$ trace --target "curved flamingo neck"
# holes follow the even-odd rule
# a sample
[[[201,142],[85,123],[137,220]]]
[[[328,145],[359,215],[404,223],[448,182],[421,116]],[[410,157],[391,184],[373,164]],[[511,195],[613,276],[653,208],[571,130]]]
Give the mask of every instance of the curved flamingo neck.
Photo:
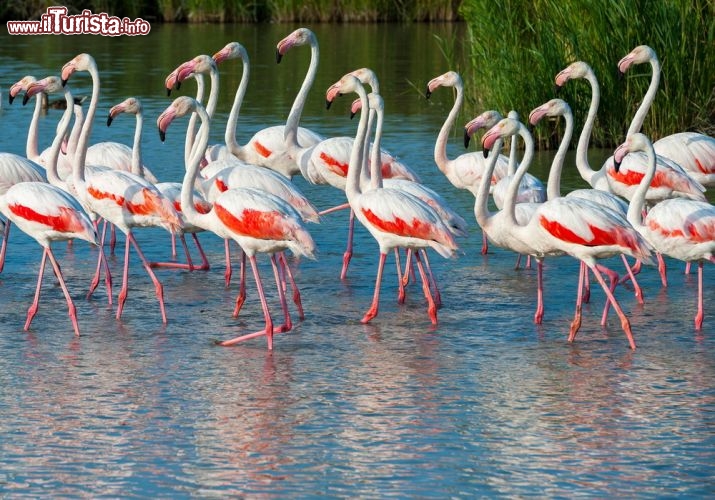
[[[361,101],[361,106],[363,110],[360,115],[360,119],[356,135],[351,151],[348,167],[348,171],[345,190],[348,201],[352,205],[354,199],[362,193],[359,181],[362,168],[364,140],[366,140],[369,112],[364,112],[369,109],[369,105],[366,92],[361,83],[357,83],[355,91],[358,95]]]
[[[233,103],[228,120],[225,135],[225,142],[228,149],[233,155],[240,158],[244,156],[243,147],[238,144],[236,136],[238,119],[243,100],[245,96],[250,75],[250,65],[248,56],[245,50],[241,50],[241,56],[243,63],[243,67],[242,76]]]
[[[76,154],[74,160],[74,175],[75,185],[78,190],[86,188],[84,170],[88,145],[98,104],[100,89],[100,80],[96,64],[92,59],[87,70],[92,78],[92,92],[89,105],[78,141]]]
[[[661,68],[658,58],[653,54],[649,59],[652,69],[652,75],[650,84],[641,104],[637,110],[631,122],[626,135],[629,135],[639,132],[641,129],[646,116],[655,98],[659,84]]]
[[[131,172],[134,174],[144,178],[144,169],[142,161],[141,142],[141,138],[143,127],[143,113],[140,109],[136,114],[136,123],[132,149]]]
[[[490,212],[488,204],[489,193],[491,185],[491,178],[503,145],[503,140],[499,137],[495,142],[488,156],[485,171],[480,180],[476,195],[474,211],[476,220],[482,228],[487,227],[495,213]]]
[[[36,100],[31,122],[29,127],[26,145],[26,157],[31,160],[36,161],[40,157],[39,148],[39,118],[42,111],[42,105],[43,93],[36,94]]]
[[[435,144],[434,155],[434,160],[440,171],[446,175],[450,160],[447,155],[447,144],[449,135],[452,129],[463,104],[464,98],[463,84],[461,78],[457,77],[454,87],[456,92],[454,104],[440,130]]]
[[[300,119],[309,92],[314,82],[317,72],[319,60],[319,46],[316,38],[311,35],[310,39],[311,55],[310,64],[307,72],[300,89],[293,103],[286,122],[284,134],[284,140],[286,144],[292,147],[299,147],[297,136]]]
[[[573,113],[569,110],[565,110],[563,115],[565,122],[565,130],[557,151],[552,161],[549,174],[547,181],[547,199],[552,200],[560,197],[561,193],[560,189],[562,172],[565,158],[573,134],[574,126]]]
[[[67,103],[67,107],[63,114],[57,127],[56,134],[50,148],[46,166],[46,171],[48,182],[55,186],[65,189],[66,183],[58,176],[58,165],[60,148],[65,135],[69,127],[73,111],[73,97],[68,87],[64,87],[64,96]]]
[[[651,143],[645,150],[647,158],[647,167],[645,173],[633,195],[629,203],[627,215],[627,219],[634,227],[638,228],[643,226],[643,213],[645,205],[646,194],[655,175],[656,167],[656,157],[654,149]]]
[[[370,109],[370,118],[368,124],[368,131],[371,130],[373,114],[375,118],[375,130],[370,159],[370,189],[378,189],[383,187],[381,156],[380,148],[384,118],[384,108],[382,103],[376,103],[376,105]],[[363,164],[370,150],[370,138],[369,133],[366,136],[364,157]]]
[[[592,91],[592,96],[588,114],[583,126],[579,139],[576,152],[576,166],[582,178],[593,187],[598,189],[609,190],[608,186],[600,187],[602,177],[604,183],[607,182],[605,178],[600,171],[594,171],[591,167],[588,160],[588,149],[591,135],[594,125],[600,101],[600,88],[596,76],[590,68],[584,78],[590,83]]]
[[[205,227],[201,219],[206,217],[209,214],[202,214],[198,212],[194,204],[194,185],[198,174],[200,163],[208,143],[209,136],[210,118],[204,107],[200,105],[195,107],[195,111],[191,116],[197,116],[202,121],[196,136],[196,142],[189,159],[186,163],[186,170],[182,184],[181,193],[181,208],[184,215],[189,222],[200,227]]]
[[[190,159],[196,133],[196,121],[198,120],[198,116],[196,112],[191,114],[188,122],[185,140],[185,146],[184,159],[186,164]],[[199,73],[195,73],[193,76],[196,81],[197,85],[196,102],[201,103],[203,99],[205,91],[205,80],[203,74]]]
[[[515,213],[515,208],[518,195],[519,186],[531,163],[534,153],[534,146],[533,137],[522,123],[517,121],[518,125],[518,133],[524,142],[525,153],[519,166],[511,180],[506,193],[503,206],[503,210],[509,215],[510,222],[514,225],[518,225]],[[511,140],[515,143],[515,135]],[[489,179],[492,178],[490,173]]]
[[[67,150],[66,153],[68,158],[73,158],[77,150],[78,142],[85,119],[84,111],[81,104],[74,104],[74,109],[75,121],[71,131],[67,146]]]

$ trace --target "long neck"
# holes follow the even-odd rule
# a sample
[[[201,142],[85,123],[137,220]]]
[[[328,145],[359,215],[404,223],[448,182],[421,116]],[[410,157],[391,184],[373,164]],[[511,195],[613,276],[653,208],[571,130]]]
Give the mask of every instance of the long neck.
[[[561,197],[560,187],[562,171],[566,154],[573,134],[574,125],[573,120],[573,115],[570,111],[566,111],[563,115],[565,120],[565,130],[557,151],[552,161],[549,174],[547,181],[547,199],[552,200]]]
[[[190,159],[193,144],[196,133],[196,122],[198,119],[198,115],[194,111],[189,119],[185,140],[185,149],[184,158],[186,165]],[[203,74],[197,73],[193,75],[197,85],[196,101],[202,104],[203,97],[205,90],[205,82]]]
[[[143,114],[140,110],[136,115],[136,123],[133,143],[132,154],[131,172],[143,178],[144,176],[144,170],[142,161],[141,146],[141,138],[143,127]]]
[[[83,126],[78,140],[77,149],[73,164],[73,171],[76,189],[83,189],[85,185],[84,169],[89,140],[92,130],[94,118],[97,109],[100,90],[100,80],[96,66],[93,62],[88,69],[91,76],[93,84],[90,102]]]
[[[39,119],[42,109],[42,100],[43,92],[36,95],[34,112],[32,118],[28,131],[28,135],[26,145],[26,157],[34,161],[39,158]]]
[[[376,117],[375,132],[374,140],[372,146],[370,161],[370,184],[371,188],[383,188],[381,153],[380,148],[382,133],[384,118],[384,108],[378,106],[376,110],[371,110],[371,114],[375,113]],[[367,147],[370,147],[369,136],[367,142]],[[371,127],[370,123],[368,128]]]
[[[294,101],[286,122],[284,134],[284,139],[286,144],[294,147],[298,145],[297,136],[298,129],[301,116],[308,94],[314,82],[317,72],[319,60],[319,49],[317,40],[311,38],[310,46],[311,48],[311,58],[309,68],[299,91]]]
[[[450,160],[447,156],[447,144],[449,135],[452,129],[463,104],[464,99],[463,84],[459,78],[454,86],[456,93],[455,101],[452,108],[441,128],[436,141],[434,151],[434,160],[441,172],[446,173],[447,165]]]
[[[75,119],[69,138],[66,153],[69,159],[73,158],[77,150],[78,142],[85,119],[84,110],[80,104],[74,104],[74,111]]]
[[[58,164],[60,148],[65,135],[68,129],[71,121],[73,110],[73,98],[68,87],[64,87],[64,95],[67,103],[67,107],[62,116],[57,128],[56,135],[52,143],[49,153],[49,157],[47,161],[47,177],[50,184],[61,187],[67,185],[60,178],[58,174]]]
[[[646,171],[629,203],[627,215],[627,220],[636,228],[643,226],[643,210],[644,210],[646,194],[655,175],[656,165],[656,159],[654,150],[651,145],[646,151],[647,159],[647,167]]]
[[[488,156],[486,167],[479,184],[476,195],[474,211],[478,224],[483,228],[489,224],[489,220],[494,214],[490,212],[488,206],[489,192],[491,185],[491,178],[503,145],[503,140],[499,137],[494,144]]]
[[[576,152],[576,166],[582,178],[587,182],[593,186],[592,178],[596,173],[590,166],[588,159],[588,150],[591,134],[595,121],[600,101],[600,88],[597,80],[593,72],[589,70],[585,78],[589,81],[592,89],[592,96],[588,114],[583,126],[579,139]]]
[[[243,149],[238,143],[236,137],[237,124],[241,106],[246,92],[250,74],[250,66],[247,54],[242,50],[243,70],[241,80],[238,87],[230,113],[227,124],[225,135],[225,143],[230,152],[235,156],[240,157]]]
[[[369,113],[363,112],[369,109],[367,95],[362,85],[358,85],[356,91],[361,101],[361,106],[363,110],[360,115],[360,119],[356,135],[351,151],[346,182],[346,194],[349,202],[357,196],[361,195],[361,191],[359,182],[363,156],[363,147],[367,132],[368,120]]]
[[[208,114],[203,107],[197,107],[196,111],[192,115],[197,115],[201,121],[201,125],[198,131],[196,141],[196,147],[193,148],[192,153],[186,165],[186,170],[182,184],[181,195],[181,208],[184,215],[188,221],[200,227],[204,227],[199,220],[207,215],[198,213],[194,204],[193,195],[194,185],[199,169],[201,159],[208,144],[210,120]]]
[[[374,188],[381,187],[381,180],[375,180],[372,169],[368,170],[366,162],[370,154],[370,149],[371,135],[373,128],[374,119],[376,114],[374,109],[370,108],[369,111],[367,126],[367,131],[363,143],[361,162],[362,162],[360,170],[360,184],[361,188],[371,189]]]
[[[518,195],[519,186],[531,163],[534,152],[534,145],[532,136],[523,124],[519,123],[519,134],[523,140],[525,151],[521,162],[510,182],[504,201],[503,208],[509,214],[511,222],[515,225],[517,224],[515,213],[516,202]],[[516,137],[512,137],[513,142]]]
[[[659,61],[656,56],[650,57],[650,62],[652,69],[652,75],[650,84],[641,104],[634,116],[627,131],[627,135],[631,135],[640,131],[642,127],[645,118],[655,98],[659,84],[661,69]]]

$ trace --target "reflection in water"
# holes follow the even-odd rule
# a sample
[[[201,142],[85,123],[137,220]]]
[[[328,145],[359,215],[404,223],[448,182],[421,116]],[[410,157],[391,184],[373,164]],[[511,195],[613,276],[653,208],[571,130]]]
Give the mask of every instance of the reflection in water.
[[[678,264],[671,265],[669,288],[663,289],[653,268],[640,273],[646,304],[638,305],[629,290],[616,290],[631,318],[638,351],[630,352],[614,316],[604,329],[598,323],[604,296],[594,288],[576,344],[565,343],[576,291],[577,263],[568,259],[547,259],[545,268],[546,310],[543,326],[531,324],[535,302],[535,270],[514,270],[514,256],[498,249],[480,256],[481,234],[473,220],[473,196],[454,190],[433,165],[432,145],[452,102],[452,95],[435,95],[428,102],[415,89],[448,69],[431,35],[460,36],[454,25],[314,27],[323,47],[352,46],[352,50],[322,50],[319,76],[304,113],[305,125],[333,136],[355,133],[345,106],[325,111],[321,91],[346,71],[371,64],[381,77],[386,105],[385,146],[406,161],[472,225],[459,259],[434,261],[444,303],[436,329],[425,320],[420,286],[409,284],[406,304],[397,305],[395,280],[385,280],[379,318],[368,326],[358,323],[371,298],[377,250],[371,236],[358,226],[350,278],[338,281],[348,213],[335,213],[310,229],[319,247],[319,260],[295,262],[307,317],[288,334],[277,336],[273,354],[258,341],[223,350],[212,341],[261,326],[261,306],[251,293],[238,320],[230,317],[238,285],[223,286],[223,242],[208,235],[202,239],[213,268],[208,273],[161,270],[170,322],[164,327],[154,313],[153,287],[137,266],[132,297],[137,305],[117,323],[101,292],[91,302],[83,299],[97,254],[82,244],[56,249],[76,302],[83,336],[76,339],[64,315],[64,300],[58,286],[46,285],[32,332],[22,330],[37,263],[37,244],[15,230],[0,283],[0,458],[0,494],[36,496],[182,497],[224,495],[258,497],[314,496],[361,497],[404,496],[660,496],[664,490],[697,497],[712,493],[715,474],[715,320],[706,319],[702,332],[693,331],[695,275],[683,275]],[[169,103],[161,86],[168,70],[199,52],[212,53],[232,38],[241,41],[251,53],[252,79],[239,123],[239,143],[260,127],[283,121],[307,64],[307,54],[297,53],[275,67],[274,44],[294,26],[153,26],[151,40],[80,37],[18,38],[0,45],[0,64],[11,83],[28,73],[56,73],[66,60],[89,47],[98,61],[106,87],[101,106],[108,107],[131,94],[142,98],[149,121]],[[163,181],[180,179],[182,149],[163,146],[149,124],[143,141],[146,163]],[[240,72],[225,72],[213,141],[219,141]],[[339,192],[294,180],[321,209],[345,200]],[[166,233],[150,230],[136,234],[149,257],[166,257]],[[0,110],[0,127],[25,129],[30,111],[14,104]],[[25,143],[13,133],[0,136],[1,150],[23,152]],[[128,121],[111,126],[114,137],[131,137],[133,124]],[[53,112],[41,121],[41,145],[55,127]],[[584,187],[574,170],[564,172],[564,188]],[[550,159],[547,154],[532,170],[543,179]],[[97,123],[92,140],[110,139],[109,130]],[[449,143],[451,157],[463,151],[457,132]],[[409,46],[420,58],[383,49]],[[715,303],[712,287],[706,287],[705,303]],[[593,151],[595,165],[610,152]]]

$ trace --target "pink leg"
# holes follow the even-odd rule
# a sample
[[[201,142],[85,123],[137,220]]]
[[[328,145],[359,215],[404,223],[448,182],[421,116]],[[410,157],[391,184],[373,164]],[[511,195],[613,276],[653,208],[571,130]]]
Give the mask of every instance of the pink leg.
[[[232,274],[232,268],[230,256],[230,240],[225,239],[224,243],[225,249],[225,272],[224,276],[225,280],[225,287],[227,288],[229,287]]]
[[[661,278],[662,286],[667,288],[667,273],[666,264],[663,257],[661,253],[655,253],[658,261],[658,270]]]
[[[343,262],[340,277],[341,281],[346,278],[349,264],[353,253],[352,249],[353,247],[354,226],[355,216],[352,208],[350,211],[349,226],[347,242],[347,246],[343,258]]]
[[[377,274],[375,287],[372,304],[368,310],[365,314],[361,321],[363,323],[367,323],[376,316],[377,316],[379,308],[379,301],[380,289],[383,271],[384,266],[387,254],[381,252],[380,255]]]
[[[628,274],[628,277],[631,281],[633,285],[634,289],[635,296],[637,300],[642,305],[644,302],[642,290],[635,276],[637,273],[629,264],[627,260],[625,255],[622,254],[622,258],[623,262]],[[640,271],[640,261],[637,261],[637,264],[632,267],[638,266],[638,271]],[[622,281],[625,281],[625,277]]]
[[[284,252],[279,253],[279,258],[282,263],[293,291],[293,301],[297,308],[300,321],[305,319],[300,292],[288,263]],[[285,281],[283,281],[283,286],[285,290]]]
[[[621,320],[621,325],[627,337],[632,350],[636,350],[636,345],[632,333],[630,323],[610,289],[606,284],[604,279],[596,265],[592,268],[592,270],[597,279],[598,280],[617,314]]]
[[[201,257],[202,264],[194,269],[199,270],[206,270],[206,271],[210,270],[210,265],[200,242],[196,233],[191,233],[192,237]]]
[[[80,335],[76,313],[76,309],[68,290],[59,265],[56,260],[51,248],[47,247],[45,251],[49,257],[54,270],[55,274],[58,279],[66,299],[68,307],[68,314],[72,322],[76,336]]]
[[[486,255],[488,251],[488,241],[486,233],[482,232],[482,244],[481,253],[482,255]]]
[[[5,260],[6,254],[7,244],[9,237],[11,222],[7,219],[5,226],[3,234],[2,246],[0,248],[0,272],[2,272],[4,267]]]
[[[246,281],[245,270],[245,264],[246,256],[245,252],[241,251],[240,279],[239,292],[236,298],[234,311],[233,312],[233,317],[237,318],[244,303],[246,298],[246,289],[245,285]]]
[[[265,335],[268,343],[268,349],[272,351],[273,345],[273,324],[264,292],[260,276],[258,270],[256,260],[254,255],[250,255],[249,260],[251,264],[258,292],[262,306],[266,323],[265,328],[264,329],[251,334],[236,337],[232,339],[224,341],[217,341],[217,344],[221,346],[231,346],[239,342]]]
[[[395,255],[396,269],[398,280],[398,303],[403,304],[405,300],[405,287],[407,283],[407,274],[408,272],[406,268],[403,276],[401,265],[399,248],[398,250],[397,246],[394,250]],[[407,249],[406,256],[407,266],[411,259],[411,249]]]
[[[154,268],[165,268],[182,269],[192,271],[195,269],[186,241],[185,236],[182,232],[179,236],[186,258],[186,263],[181,263],[173,261],[169,262],[151,262],[150,266]],[[171,236],[172,250],[172,259],[176,260],[176,235],[172,234]]]
[[[577,291],[577,296],[575,313],[570,328],[570,332],[568,338],[568,342],[573,342],[582,322],[582,315],[583,293],[584,281],[587,280],[587,272],[585,264],[581,261],[579,268],[579,277]]]
[[[589,276],[584,264],[582,269],[585,275],[584,277],[583,298],[583,302],[587,304],[590,300],[590,281]]]
[[[341,210],[350,208],[350,207],[349,203],[345,203],[319,212],[318,214],[321,216],[325,215]]]
[[[543,259],[537,259],[537,306],[536,311],[534,317],[534,324],[541,324],[543,319],[544,312],[543,291]]]
[[[28,331],[32,321],[39,308],[39,302],[41,291],[42,280],[43,276],[48,253],[46,248],[44,249],[39,271],[38,278],[35,295],[32,303],[28,310],[26,320],[24,327],[24,331]]]
[[[597,264],[596,266],[600,271],[605,273],[609,278],[610,283],[609,288],[612,293],[615,289],[618,283],[618,274],[604,266]],[[604,306],[601,322],[601,326],[606,326],[608,312],[610,308],[610,301],[607,300]]]
[[[177,258],[176,243],[176,235],[172,233],[171,235],[170,233],[171,243],[171,248],[172,250],[171,255],[174,260]],[[183,234],[181,237],[183,238]]]
[[[521,254],[517,254],[517,259],[515,264],[514,269],[517,270],[519,269],[521,264],[522,256]]]
[[[110,255],[114,255],[116,244],[116,230],[114,225],[110,223]]]
[[[403,286],[407,286],[409,282],[410,278],[410,272],[412,264],[412,249],[407,248],[406,253],[406,261],[404,269],[401,280]],[[399,255],[398,251],[399,250],[395,249],[397,258]]]
[[[696,330],[701,330],[704,318],[703,289],[703,262],[701,259],[698,263],[698,311],[695,317],[694,321]]]
[[[428,314],[433,325],[438,324],[437,315],[437,308],[430,289],[430,283],[424,268],[419,252],[415,252],[415,258],[422,282],[423,288],[423,292],[428,303]]]
[[[148,261],[141,250],[131,231],[126,234],[125,257],[125,262],[123,274],[123,284],[119,296],[119,303],[116,318],[120,319],[123,308],[128,292],[128,275],[129,253],[129,247],[130,243],[133,245],[143,265],[154,285],[157,298],[158,299],[163,323],[167,324],[167,319],[164,302],[163,291],[163,287],[153,271]]]
[[[527,255],[526,258],[526,266],[525,264],[526,269],[531,269],[532,266],[531,261],[531,255]]]
[[[427,273],[430,280],[431,286],[433,290],[433,295],[436,306],[439,308],[442,306],[441,295],[440,291],[430,265],[427,253],[425,249],[421,249],[420,251],[422,255],[423,262]]]
[[[270,258],[273,269],[278,292],[279,299],[284,316],[284,324],[274,329],[274,333],[281,333],[286,332],[292,329],[292,323],[288,309],[287,301],[284,290],[284,280],[276,262],[276,257],[274,253]],[[279,265],[284,266],[287,265],[281,261]]]
[[[684,270],[684,274],[690,274],[691,268],[691,262],[687,260],[686,265]]]

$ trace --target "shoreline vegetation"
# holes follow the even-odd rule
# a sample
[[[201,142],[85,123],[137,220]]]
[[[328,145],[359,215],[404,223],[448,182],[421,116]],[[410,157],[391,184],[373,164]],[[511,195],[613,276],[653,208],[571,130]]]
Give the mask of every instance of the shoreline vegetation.
[[[713,79],[715,64],[715,3],[711,0],[674,0],[666,2],[650,2],[639,0],[537,0],[530,2],[507,0],[497,3],[490,0],[253,0],[134,0],[123,2],[100,0],[59,2],[7,0],[0,2],[0,17],[4,20],[38,19],[50,5],[67,5],[70,14],[79,14],[84,9],[132,19],[141,18],[153,23],[364,23],[463,22],[467,27],[465,39],[436,40],[450,66],[461,74],[465,82],[465,97],[475,109],[497,109],[504,114],[511,109],[531,109],[543,103],[544,97],[552,95],[555,75],[573,61],[582,60],[591,65],[598,79],[602,93],[597,122],[591,140],[593,147],[613,147],[622,142],[624,133],[650,82],[651,70],[649,64],[634,68],[621,80],[617,79],[616,62],[638,45],[649,44],[658,55],[662,66],[661,81],[654,104],[643,125],[643,132],[655,139],[680,131],[693,131],[715,135],[715,85]],[[578,131],[590,101],[590,90],[577,82],[563,89],[561,96],[572,106]],[[561,134],[562,122],[534,129],[535,139],[540,148],[555,147]]]

